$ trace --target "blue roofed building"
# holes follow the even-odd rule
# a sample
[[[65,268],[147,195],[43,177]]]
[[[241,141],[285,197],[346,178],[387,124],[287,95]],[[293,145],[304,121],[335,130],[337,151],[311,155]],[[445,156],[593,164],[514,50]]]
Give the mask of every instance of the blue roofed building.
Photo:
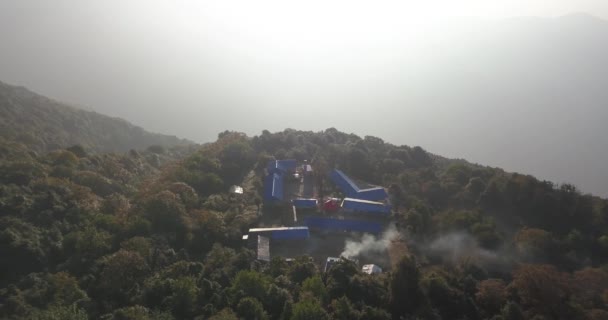
[[[289,159],[285,160],[273,160],[268,163],[267,168],[268,174],[265,179],[264,184],[264,204],[279,204],[285,200],[284,195],[285,197],[284,191],[285,177],[290,174],[296,171],[297,165],[297,161],[294,159]]]
[[[389,197],[385,189],[381,187],[375,187],[373,188],[363,189],[358,192],[353,198],[361,199],[370,201],[374,201],[383,200]]]
[[[318,204],[318,200],[316,199],[296,199],[292,200],[293,205],[297,208],[317,208]]]
[[[373,213],[385,215],[389,215],[391,211],[391,207],[381,202],[378,202],[365,200],[350,198],[345,198],[342,202],[342,208],[347,212],[352,212]]]
[[[272,173],[267,176],[264,183],[264,202],[267,204],[277,203],[283,201],[283,196],[284,191],[283,182],[283,175],[278,173]]]
[[[331,172],[330,177],[333,182],[339,187],[346,196],[350,197],[354,197],[358,193],[359,189],[357,185],[347,176],[343,172],[336,169]]]
[[[258,235],[262,235],[268,237],[272,240],[299,240],[308,239],[310,235],[309,232],[309,228],[304,226],[305,227],[286,227],[264,228],[255,228],[249,229],[249,236]]]
[[[304,221],[307,226],[311,229],[314,229],[330,231],[348,231],[365,232],[375,234],[381,233],[383,229],[383,225],[377,222],[361,220],[343,219],[338,219],[322,217],[307,217]]]
[[[388,195],[385,189],[381,187],[376,187],[364,189],[360,189],[354,181],[353,181],[345,174],[341,171],[336,169],[331,172],[330,177],[333,182],[339,187],[346,196],[350,198],[361,199],[371,201],[376,201],[385,200],[388,196]]]

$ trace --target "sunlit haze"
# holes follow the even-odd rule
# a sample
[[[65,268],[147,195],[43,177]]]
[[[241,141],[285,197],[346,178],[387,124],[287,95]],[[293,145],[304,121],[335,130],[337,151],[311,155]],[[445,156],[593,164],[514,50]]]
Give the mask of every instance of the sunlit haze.
[[[23,86],[62,101],[130,121],[151,131],[172,134],[199,142],[213,141],[225,129],[258,134],[264,129],[275,131],[291,128],[316,131],[332,127],[361,135],[374,135],[396,144],[420,145],[431,152],[531,174],[557,182],[574,182],[584,191],[608,195],[608,175],[590,174],[585,168],[603,168],[591,171],[605,172],[607,143],[601,130],[608,94],[596,80],[608,77],[606,41],[594,41],[607,35],[608,3],[604,0],[585,0],[355,1],[46,1],[0,0],[0,80]],[[573,50],[552,52],[561,44]],[[573,112],[583,105],[587,107],[581,114]],[[571,168],[575,160],[579,169]]]

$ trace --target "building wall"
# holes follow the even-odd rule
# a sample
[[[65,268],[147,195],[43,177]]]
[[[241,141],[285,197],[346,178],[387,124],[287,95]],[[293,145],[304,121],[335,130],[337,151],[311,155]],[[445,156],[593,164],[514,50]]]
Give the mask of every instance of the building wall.
[[[296,229],[292,229],[272,231],[271,234],[271,239],[276,240],[289,240],[306,239],[310,237],[308,228],[304,229],[300,228]]]
[[[297,208],[316,208],[318,204],[318,201],[315,199],[295,199],[292,201],[294,206]]]
[[[310,236],[308,227],[280,227],[278,228],[257,228],[249,230],[249,236],[252,237],[259,235],[268,237],[273,240],[306,239]]]
[[[380,201],[385,199],[389,196],[388,195],[385,189],[378,187],[380,188],[376,188],[361,190],[354,195],[353,198],[372,201]]]
[[[321,217],[308,217],[304,219],[304,223],[311,229],[317,229],[335,231],[349,231],[366,232],[376,234],[382,233],[383,228],[382,224],[378,222],[369,221],[361,220],[341,219],[337,219]]]
[[[362,201],[358,201],[353,199],[345,199],[342,204],[343,209],[351,211],[371,213],[386,215],[390,214],[390,207],[385,205],[381,203],[371,203]]]

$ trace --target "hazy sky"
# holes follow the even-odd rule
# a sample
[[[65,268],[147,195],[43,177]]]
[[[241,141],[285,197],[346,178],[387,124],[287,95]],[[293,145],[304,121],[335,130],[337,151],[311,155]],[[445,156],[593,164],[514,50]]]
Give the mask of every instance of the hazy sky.
[[[363,135],[375,135],[395,144],[420,145],[435,153],[532,174],[558,182],[571,181],[590,191],[608,195],[608,176],[572,170],[572,159],[557,151],[573,152],[544,138],[554,133],[550,125],[537,130],[537,124],[521,108],[535,105],[546,106],[565,98],[554,97],[549,89],[571,87],[571,83],[553,82],[559,77],[545,55],[540,55],[534,66],[546,64],[547,72],[535,73],[530,78],[548,94],[536,97],[534,93],[512,88],[522,74],[513,73],[519,64],[529,66],[528,56],[509,55],[497,49],[488,53],[487,48],[511,48],[502,44],[523,45],[518,39],[529,32],[511,33],[508,24],[522,17],[537,17],[551,25],[558,16],[582,12],[608,20],[608,2],[604,0],[534,0],[328,1],[315,0],[301,1],[168,1],[0,0],[0,81],[22,85],[53,98],[110,115],[124,118],[151,131],[172,134],[200,142],[214,140],[218,132],[230,129],[258,135],[263,129],[275,131],[289,127],[306,130],[320,130],[330,127]],[[580,79],[591,92],[582,92],[574,104],[586,99],[592,109],[605,98],[605,89],[593,89],[590,75]],[[595,80],[607,75],[590,63],[582,69],[564,69],[568,76],[589,68]],[[513,124],[493,123],[497,109],[483,109],[487,104],[510,110],[498,120],[509,119]],[[577,143],[599,139],[596,134],[576,131]],[[596,156],[589,155],[587,166],[602,166]],[[512,127],[521,127],[521,135],[503,131]],[[530,39],[533,50],[548,52]],[[560,38],[561,27],[554,27],[556,40]],[[547,166],[547,159],[564,161]],[[547,110],[541,108],[531,113],[539,115]],[[585,24],[582,29],[595,29],[594,25]],[[559,113],[565,119],[571,119],[571,114]],[[501,39],[498,45],[487,39]]]

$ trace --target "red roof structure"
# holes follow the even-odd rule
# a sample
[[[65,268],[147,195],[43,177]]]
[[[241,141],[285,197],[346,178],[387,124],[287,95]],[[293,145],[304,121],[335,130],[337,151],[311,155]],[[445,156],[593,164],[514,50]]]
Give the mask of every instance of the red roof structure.
[[[329,199],[325,201],[323,205],[323,210],[327,212],[336,212],[340,210],[340,202],[337,200],[339,199]]]

